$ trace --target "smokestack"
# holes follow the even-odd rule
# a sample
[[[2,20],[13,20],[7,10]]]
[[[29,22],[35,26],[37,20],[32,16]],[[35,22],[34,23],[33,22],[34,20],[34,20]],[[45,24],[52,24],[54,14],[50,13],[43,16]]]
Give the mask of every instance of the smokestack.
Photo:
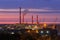
[[[37,25],[38,23],[38,14],[36,20],[37,18]]]
[[[33,14],[32,16],[32,25],[33,23]]]
[[[21,24],[21,7],[19,7],[19,24]]]
[[[25,9],[23,13],[23,24],[24,22],[24,18],[27,13],[28,10]]]

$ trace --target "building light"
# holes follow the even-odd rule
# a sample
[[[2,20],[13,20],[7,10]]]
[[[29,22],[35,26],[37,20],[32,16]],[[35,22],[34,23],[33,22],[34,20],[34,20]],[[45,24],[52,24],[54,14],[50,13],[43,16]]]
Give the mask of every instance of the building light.
[[[37,29],[38,28],[37,25],[33,28]]]
[[[30,32],[30,30],[26,31],[29,32]]]
[[[47,24],[45,23],[43,25],[45,29],[47,26]]]
[[[37,33],[39,33],[37,29],[36,32]]]
[[[44,31],[41,31],[41,33],[44,33]]]
[[[16,34],[13,32],[11,32],[11,34]]]
[[[49,33],[51,31],[46,31],[46,33]]]

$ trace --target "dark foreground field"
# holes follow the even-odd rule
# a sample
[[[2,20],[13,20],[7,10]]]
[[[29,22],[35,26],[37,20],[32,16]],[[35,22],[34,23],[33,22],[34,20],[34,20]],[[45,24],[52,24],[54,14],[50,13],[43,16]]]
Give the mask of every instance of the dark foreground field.
[[[58,40],[60,40],[60,36],[58,36]]]
[[[21,35],[17,34],[0,34],[0,40],[55,40],[53,37],[52,39],[47,36],[48,37],[43,37],[43,38],[38,35],[34,35],[26,34]],[[59,37],[58,35],[56,40],[60,40],[60,35]]]

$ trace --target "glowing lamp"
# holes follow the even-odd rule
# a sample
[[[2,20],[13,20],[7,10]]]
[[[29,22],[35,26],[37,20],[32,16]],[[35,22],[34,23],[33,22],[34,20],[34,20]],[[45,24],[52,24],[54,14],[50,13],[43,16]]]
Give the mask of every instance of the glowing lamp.
[[[37,29],[36,32],[37,33],[39,33]]]
[[[11,32],[11,34],[14,34],[14,32]]]
[[[29,32],[30,32],[30,30],[26,31]]]
[[[44,22],[44,28],[48,27],[47,26],[46,22],[45,24]]]
[[[41,33],[44,33],[42,30]]]
[[[49,31],[46,31],[46,33],[49,33]]]

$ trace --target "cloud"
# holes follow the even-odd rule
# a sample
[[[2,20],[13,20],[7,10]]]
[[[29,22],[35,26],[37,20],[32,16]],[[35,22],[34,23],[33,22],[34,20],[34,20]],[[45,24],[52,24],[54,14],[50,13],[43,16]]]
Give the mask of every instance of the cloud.
[[[27,22],[31,22],[32,19],[32,17],[31,17],[33,15],[34,16],[34,22],[36,22],[36,15],[38,15],[39,16],[39,22],[43,22],[43,19],[45,20],[45,22],[51,22],[51,23],[55,21],[56,18],[55,17],[57,17],[58,19],[57,19],[57,22],[60,22],[60,13],[53,13],[51,11],[53,11],[53,12],[57,11],[57,12],[60,11],[60,10],[48,10],[48,9],[26,9],[29,12],[30,11],[30,13],[28,13],[25,15],[25,23],[27,21]],[[19,13],[16,12],[16,13],[11,13],[16,11],[19,11],[19,9],[0,9],[0,23],[3,23],[4,22],[4,23],[10,23],[11,21],[12,23],[16,23],[16,22],[19,23]],[[51,12],[51,13],[37,13],[37,12]],[[22,9],[22,12],[25,11],[25,9]],[[23,20],[23,16],[22,16],[22,20]],[[36,12],[36,13],[33,13],[33,12]],[[11,12],[11,11],[13,11]],[[1,12],[2,11],[2,12]]]
[[[36,9],[32,8],[34,9],[31,8],[29,9],[21,9],[22,13],[24,11],[25,12],[29,11],[38,12],[45,12],[43,11],[47,12],[56,11],[60,11],[60,10],[54,10],[50,8],[48,8]],[[16,12],[20,11],[20,9],[0,9],[0,12]]]

